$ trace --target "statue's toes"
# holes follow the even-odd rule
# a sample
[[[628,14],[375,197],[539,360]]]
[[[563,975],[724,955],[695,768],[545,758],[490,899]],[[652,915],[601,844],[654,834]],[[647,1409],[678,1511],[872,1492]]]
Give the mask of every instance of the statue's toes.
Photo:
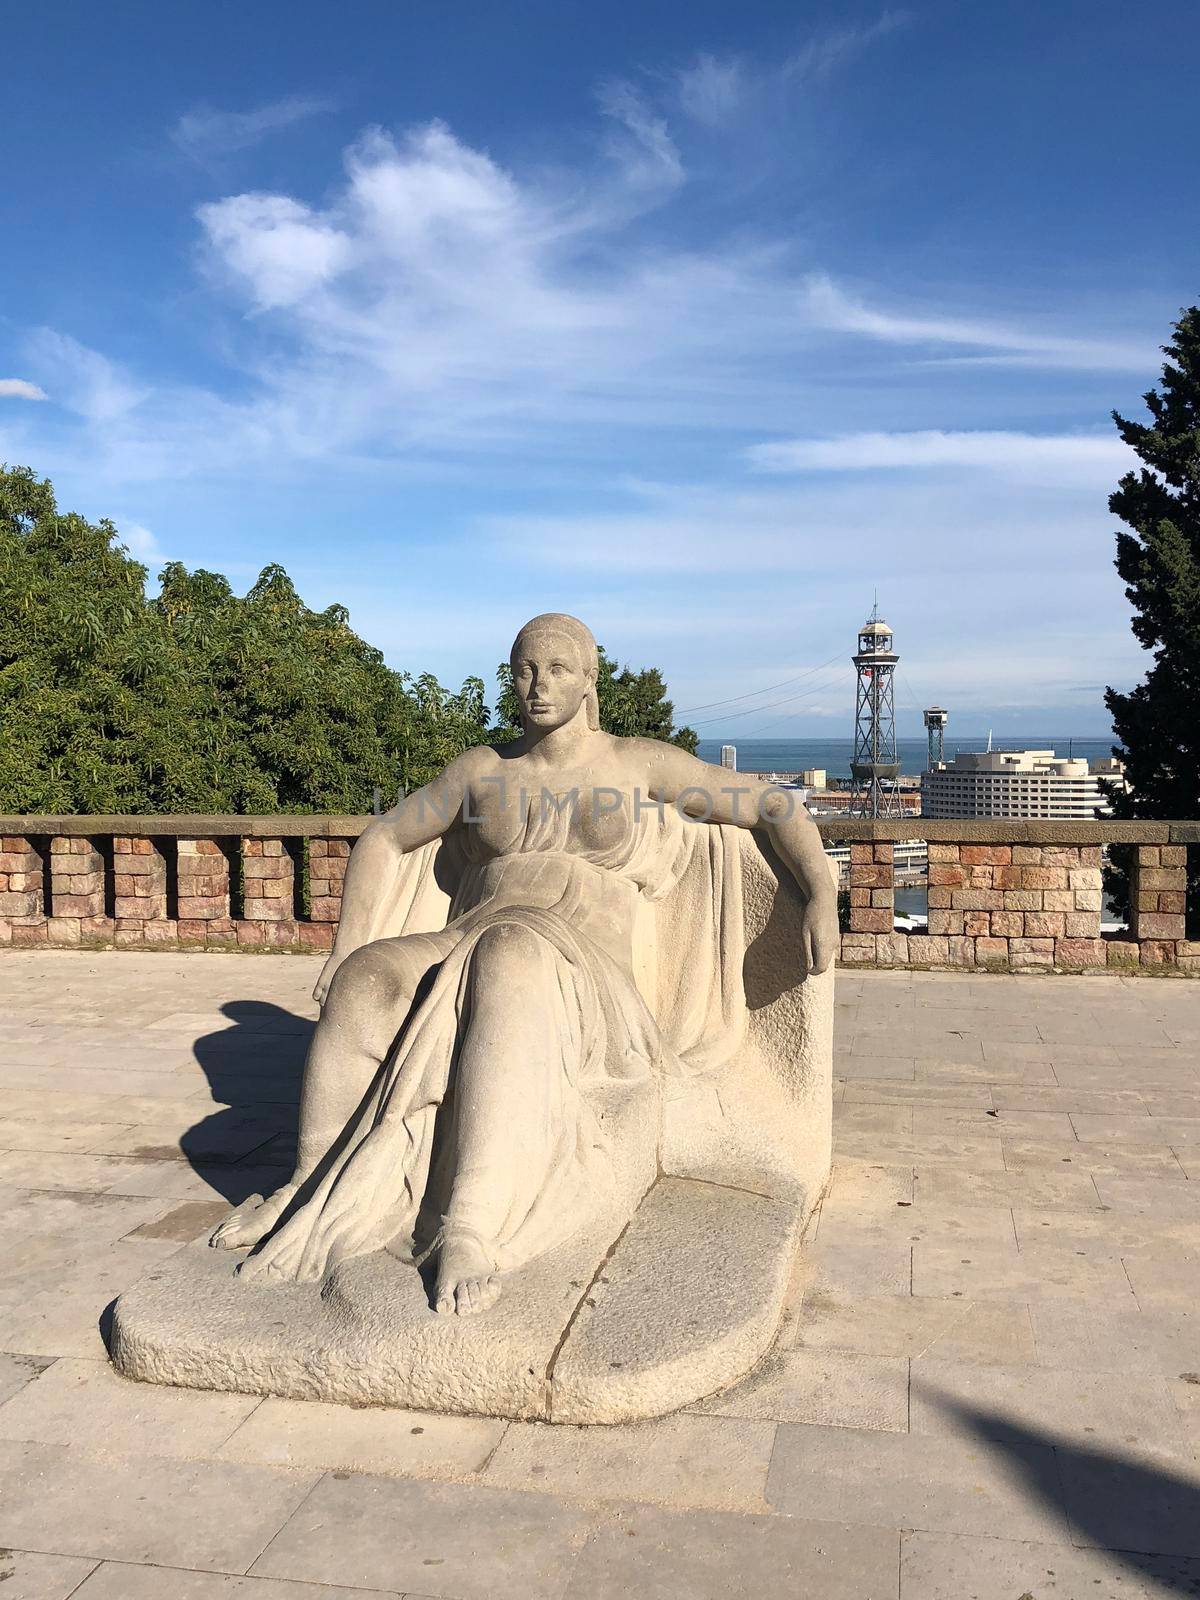
[[[247,1226],[254,1211],[263,1204],[263,1196],[255,1195],[238,1208],[215,1229],[209,1240],[210,1246],[221,1249],[234,1249],[243,1248],[254,1242],[252,1226]]]

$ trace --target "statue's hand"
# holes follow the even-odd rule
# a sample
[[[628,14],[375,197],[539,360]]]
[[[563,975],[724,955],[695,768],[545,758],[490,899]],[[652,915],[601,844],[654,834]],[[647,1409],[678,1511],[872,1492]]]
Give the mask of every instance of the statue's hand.
[[[330,955],[325,964],[314,988],[313,997],[319,1006],[323,1007],[327,999],[332,980],[341,963],[342,958],[335,952]]]
[[[807,902],[803,917],[802,939],[804,957],[810,975],[823,973],[830,965],[837,953],[840,943],[836,895],[831,889],[828,893],[821,892],[812,896]]]

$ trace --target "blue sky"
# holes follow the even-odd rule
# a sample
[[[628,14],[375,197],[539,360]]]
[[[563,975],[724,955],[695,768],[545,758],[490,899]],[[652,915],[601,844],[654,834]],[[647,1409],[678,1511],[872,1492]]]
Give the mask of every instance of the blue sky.
[[[954,732],[1105,732],[1101,686],[1129,684],[1143,669],[1116,574],[1106,496],[1126,462],[1107,413],[1138,411],[1177,311],[1198,299],[1194,128],[1187,71],[1199,34],[1190,3],[937,3],[895,7],[645,0],[634,6],[540,0],[504,4],[138,3],[10,7],[0,198],[0,457],[52,476],[63,505],[115,519],[136,554],[219,568],[245,587],[266,562],[283,561],[310,605],[348,604],[355,627],[404,669],[489,676],[522,619],[547,608],[582,614],[614,655],[665,669],[677,704],[707,736],[850,735],[853,637],[877,590],[901,651],[900,728],[916,732],[920,703],[948,705]]]

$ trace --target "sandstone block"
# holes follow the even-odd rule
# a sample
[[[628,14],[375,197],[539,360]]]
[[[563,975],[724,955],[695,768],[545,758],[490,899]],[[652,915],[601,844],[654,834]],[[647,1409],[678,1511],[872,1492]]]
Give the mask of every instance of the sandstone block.
[[[92,917],[102,915],[103,911],[103,895],[99,893],[89,894],[60,894],[55,893],[53,902],[54,914],[64,916]]]
[[[1139,869],[1137,873],[1137,884],[1140,891],[1155,890],[1175,890],[1186,886],[1186,875],[1183,869],[1173,868],[1161,868]]]
[[[986,937],[990,935],[992,918],[997,915],[1004,916],[1003,912],[997,913],[979,912],[964,912],[962,931],[967,938]],[[953,928],[946,931],[953,933]]]
[[[891,867],[876,865],[867,865],[863,866],[851,866],[851,884],[858,887],[891,888],[893,880],[893,873]]]
[[[326,925],[335,924],[341,919],[341,897],[324,896],[311,898],[310,907],[310,919],[312,923]]]
[[[948,843],[932,841],[928,845],[928,860],[931,864],[935,863],[944,864],[958,863],[960,847],[957,843]]]
[[[891,842],[875,841],[872,847],[874,862],[891,866],[894,862],[894,847]]]
[[[1168,845],[1159,847],[1160,866],[1165,867],[1180,868],[1187,866],[1187,845]]]
[[[1090,939],[1098,936],[1099,920],[1097,915],[1090,913],[1078,913],[1068,912],[1064,917],[1065,937],[1072,939],[1079,938]]]
[[[240,920],[236,926],[236,936],[238,945],[245,947],[261,947],[266,945],[268,941],[268,929],[264,923],[251,920]]]
[[[79,918],[53,916],[47,920],[48,940],[51,945],[62,947],[77,947],[81,941],[81,927]]]
[[[267,857],[279,857],[285,854],[283,842],[277,839],[265,839],[261,840],[262,848],[262,854]]]
[[[1041,968],[1048,968],[1053,964],[1054,948],[1054,940],[1050,938],[1023,937],[1009,940],[1009,950],[1010,964],[1014,970],[1027,970]]]
[[[931,861],[928,868],[928,885],[933,886],[960,887],[965,884],[965,874],[963,868],[956,864],[936,864]]]
[[[1140,964],[1140,950],[1137,943],[1125,940],[1102,940],[1106,952],[1107,964],[1111,967],[1133,967]]]
[[[1175,958],[1175,939],[1144,939],[1140,941],[1139,948],[1141,965],[1148,966],[1173,965]]]
[[[332,949],[334,930],[330,923],[300,922],[297,929],[298,943],[306,948],[323,951]]]
[[[1075,910],[1075,899],[1073,890],[1043,890],[1043,910],[1047,912],[1067,912]]]
[[[1021,867],[1014,865],[1000,866],[993,868],[993,887],[1000,889],[1019,889],[1021,885]]]
[[[1042,897],[1043,891],[1027,889],[1005,889],[1003,893],[1003,909],[1015,911],[1034,911],[1042,909]]]
[[[1067,869],[1061,867],[1031,866],[1022,867],[1022,887],[1026,889],[1064,889],[1069,886]]]
[[[912,965],[933,966],[949,966],[949,946],[948,939],[944,937],[909,935],[909,958]]]
[[[1012,851],[1012,863],[1022,866],[1031,865],[1040,865],[1042,861],[1042,846],[1014,845]]]
[[[981,937],[976,940],[975,958],[978,965],[998,965],[1007,967],[1009,955],[1009,942],[1007,938],[995,937]]]
[[[6,890],[0,892],[0,916],[10,917],[19,916],[35,916],[39,910],[39,897],[35,891],[22,891]]]
[[[850,861],[852,865],[869,864],[873,862],[873,850],[870,842],[852,842],[850,846]]]
[[[872,907],[894,910],[894,895],[892,889],[873,889],[869,891],[870,897],[870,903]]]
[[[849,890],[849,903],[851,907],[865,907],[870,905],[872,891],[865,887],[852,886]],[[314,898],[319,893],[315,883],[311,885]]]
[[[1160,847],[1155,845],[1136,845],[1135,864],[1137,869],[1151,868],[1160,866]]]
[[[11,942],[14,948],[29,948],[46,945],[50,942],[48,921],[25,923],[10,922],[11,932]]]
[[[1024,912],[1011,910],[993,911],[990,915],[990,933],[993,938],[1002,938],[1021,937],[1024,931]]]
[[[199,921],[210,921],[228,915],[228,897],[223,895],[185,895],[181,893],[178,902],[180,920]]]
[[[1139,942],[1144,945],[1147,941],[1171,941],[1182,940],[1185,936],[1185,918],[1180,915],[1160,913],[1156,914],[1139,914],[1136,919],[1136,932]]]
[[[932,886],[928,889],[927,902],[929,909],[950,909],[952,902],[952,897],[954,892],[951,888],[942,886]]]
[[[181,914],[177,922],[178,936],[180,944],[204,945],[207,940],[209,923],[201,918],[190,918],[183,915],[181,902]]]
[[[1055,952],[1055,962],[1057,966],[1077,968],[1104,966],[1107,960],[1104,944],[1100,937],[1088,939],[1063,938],[1056,941]]]
[[[893,912],[889,909],[880,909],[869,907],[852,907],[850,915],[851,930],[860,933],[888,933],[892,931],[893,923]]]
[[[144,921],[134,918],[117,918],[112,940],[118,949],[142,948]]]
[[[1075,910],[1080,911],[1092,911],[1099,912],[1101,908],[1102,896],[1100,890],[1074,890]]]
[[[177,842],[177,849],[179,857],[222,856],[224,853],[218,840],[206,838],[180,838]]]
[[[1024,921],[1024,935],[1033,938],[1044,937],[1062,939],[1065,934],[1065,920],[1063,912],[1025,912]]]
[[[976,940],[971,937],[957,937],[951,936],[948,941],[948,947],[949,965],[957,967],[972,967],[975,963],[975,948]]]
[[[1186,913],[1186,892],[1175,892],[1161,891],[1158,896],[1158,905],[1157,909],[1161,912],[1180,914]]]
[[[145,944],[152,946],[164,946],[173,945],[178,942],[178,924],[176,919],[168,919],[164,917],[156,917],[147,920],[142,927]]]
[[[965,844],[960,847],[960,858],[964,865],[1007,866],[1013,861],[1012,847],[995,845],[973,845]]]
[[[86,942],[104,943],[112,939],[114,928],[114,920],[101,912],[82,914],[81,921],[81,937]]]
[[[952,890],[952,904],[955,910],[966,911],[988,911],[1004,909],[1004,892],[999,890],[967,889]]]
[[[1071,868],[1068,873],[1069,884],[1072,889],[1100,889],[1102,886],[1100,869],[1092,867]]]
[[[955,910],[945,911],[929,910],[928,915],[928,934],[935,936],[962,935],[964,928],[964,913]]]

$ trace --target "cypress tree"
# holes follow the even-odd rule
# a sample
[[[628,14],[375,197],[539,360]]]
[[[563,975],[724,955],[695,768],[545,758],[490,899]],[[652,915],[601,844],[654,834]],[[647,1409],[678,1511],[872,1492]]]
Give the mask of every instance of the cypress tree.
[[[1168,344],[1160,387],[1144,395],[1150,422],[1135,422],[1112,413],[1119,433],[1143,463],[1123,477],[1109,500],[1109,508],[1126,526],[1118,531],[1116,565],[1134,611],[1131,627],[1137,639],[1154,657],[1144,680],[1126,694],[1110,687],[1104,696],[1120,746],[1115,752],[1125,763],[1129,790],[1111,792],[1114,816],[1141,819],[1193,819],[1200,816],[1200,306],[1183,311]],[[1192,938],[1200,931],[1200,851],[1193,849],[1189,866],[1188,927]],[[1110,887],[1118,903],[1128,904],[1127,880],[1118,856]]]

